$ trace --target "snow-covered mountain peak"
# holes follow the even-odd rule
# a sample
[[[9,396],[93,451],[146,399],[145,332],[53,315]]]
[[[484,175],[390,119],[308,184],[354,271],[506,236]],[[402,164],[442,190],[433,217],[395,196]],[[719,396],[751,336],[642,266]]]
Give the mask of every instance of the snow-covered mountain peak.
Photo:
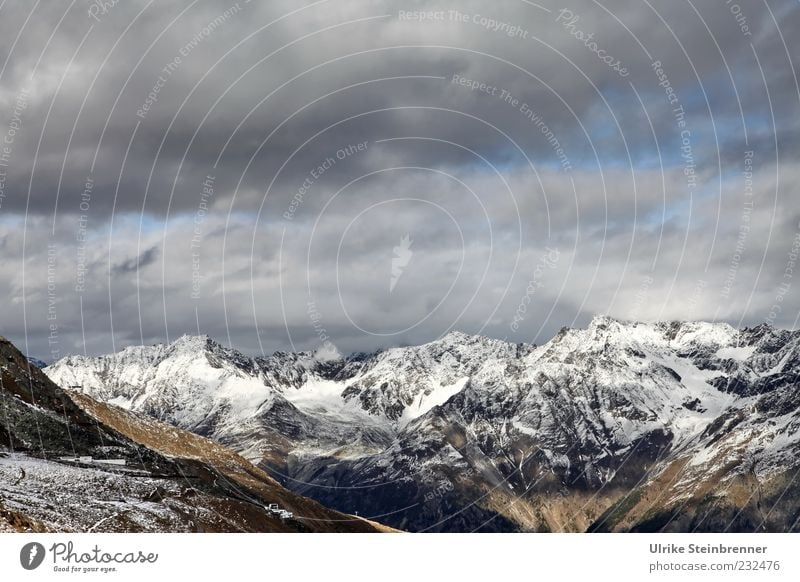
[[[167,346],[129,348],[109,357],[67,358],[46,369],[48,376],[65,386],[78,384],[97,398],[164,419],[233,446],[248,457],[287,475],[293,485],[308,484],[307,492],[333,503],[352,485],[359,492],[365,484],[408,483],[379,497],[393,509],[421,506],[418,525],[430,525],[429,506],[420,501],[428,487],[462,473],[482,491],[495,490],[502,482],[524,493],[541,480],[541,494],[576,483],[581,491],[635,487],[677,463],[688,468],[676,482],[675,491],[689,490],[718,471],[730,476],[778,474],[795,466],[800,454],[800,417],[795,380],[800,372],[800,334],[764,326],[738,331],[726,323],[686,322],[626,322],[602,315],[583,329],[565,328],[540,348],[453,331],[430,343],[342,357],[321,357],[313,352],[281,352],[253,359],[204,337],[186,336]],[[368,507],[370,496],[347,497],[361,511],[385,511],[385,507]]]
[[[598,314],[593,316],[588,326],[589,329],[602,328],[612,325],[633,325],[639,322],[631,322],[615,318],[608,315]]]
[[[636,321],[625,321],[606,316],[596,316],[585,329],[564,328],[546,345],[543,354],[558,356],[564,352],[607,353],[628,349],[660,352],[676,350],[680,351],[697,350],[711,353],[721,348],[736,346],[740,340],[740,332],[727,323],[691,322],[660,322],[652,323]]]
[[[663,338],[649,325],[638,323],[627,323],[608,317],[595,317],[586,329],[576,328],[562,328],[555,337],[533,353],[528,359],[529,363],[540,359],[564,362],[569,362],[580,355],[584,356],[605,354],[610,355],[615,354],[627,348],[641,349],[642,346],[663,343]]]
[[[476,334],[470,334],[459,331],[451,331],[438,339],[418,346],[395,348],[395,350],[410,350],[418,352],[425,351],[432,353],[456,352],[466,354],[472,352],[485,351],[493,353],[500,352],[512,352],[517,344]]]
[[[735,345],[741,333],[726,322],[705,322],[699,321],[681,322],[677,321],[668,323],[657,324],[658,328],[662,330],[665,336],[674,346],[685,347],[722,347]]]
[[[444,345],[464,343],[472,343],[479,342],[482,340],[488,339],[483,336],[471,334],[457,330],[451,330],[436,340],[429,342],[425,345],[437,344]]]
[[[206,334],[194,335],[184,334],[166,346],[167,350],[172,352],[195,351],[210,349],[221,346]]]
[[[253,359],[222,346],[206,335],[195,336],[185,335],[169,344],[129,347],[109,356],[91,357],[73,356],[63,359],[48,367],[46,373],[60,385],[73,387],[102,400],[168,420],[184,427],[192,429],[218,411],[226,410],[249,414],[272,396],[271,390],[266,387],[261,373]]]

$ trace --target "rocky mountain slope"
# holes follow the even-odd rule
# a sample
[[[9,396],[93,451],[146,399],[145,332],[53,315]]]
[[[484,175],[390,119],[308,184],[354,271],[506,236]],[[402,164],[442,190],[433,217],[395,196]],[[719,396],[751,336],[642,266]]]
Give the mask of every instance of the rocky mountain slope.
[[[418,531],[790,531],[800,517],[800,488],[795,476],[800,466],[800,392],[796,381],[800,359],[800,334],[764,326],[739,331],[724,323],[627,323],[599,316],[585,329],[565,329],[540,348],[455,333],[425,345],[331,359],[308,353],[277,353],[267,358],[250,358],[203,337],[184,337],[170,345],[130,348],[111,356],[65,358],[45,370],[52,380],[138,413],[151,415],[233,447],[290,488],[343,511],[359,513],[400,528]]]
[[[59,388],[5,339],[0,337],[0,531],[233,531],[244,532],[277,531],[381,531],[387,529],[357,517],[345,515],[288,491],[261,470],[233,452],[202,437],[95,400],[91,397]],[[292,516],[267,510],[268,504],[274,504]]]

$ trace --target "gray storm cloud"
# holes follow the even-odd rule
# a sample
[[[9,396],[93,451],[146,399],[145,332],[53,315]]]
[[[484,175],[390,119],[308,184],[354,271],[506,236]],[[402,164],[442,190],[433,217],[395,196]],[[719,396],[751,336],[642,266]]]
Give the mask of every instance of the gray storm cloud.
[[[797,143],[800,95],[796,69],[800,46],[792,33],[800,23],[797,3],[611,3],[367,1],[240,2],[5,3],[0,10],[0,273],[5,308],[0,311],[0,331],[46,361],[73,352],[102,352],[132,343],[150,343],[201,331],[250,351],[317,348],[326,337],[342,352],[428,341],[453,328],[519,341],[544,341],[562,326],[584,324],[595,312],[633,319],[706,319],[796,327],[798,313],[796,264],[799,230]]]

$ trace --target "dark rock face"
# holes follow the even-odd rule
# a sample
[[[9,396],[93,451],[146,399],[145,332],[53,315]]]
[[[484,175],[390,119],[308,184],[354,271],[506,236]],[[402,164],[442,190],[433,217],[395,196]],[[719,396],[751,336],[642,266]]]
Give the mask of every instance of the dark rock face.
[[[0,396],[4,413],[0,416],[0,432],[7,447],[14,450],[49,451],[55,454],[90,454],[98,447],[106,445],[119,445],[124,443],[101,428],[66,395],[63,390],[51,382],[39,369],[32,365],[4,338],[0,338]]]

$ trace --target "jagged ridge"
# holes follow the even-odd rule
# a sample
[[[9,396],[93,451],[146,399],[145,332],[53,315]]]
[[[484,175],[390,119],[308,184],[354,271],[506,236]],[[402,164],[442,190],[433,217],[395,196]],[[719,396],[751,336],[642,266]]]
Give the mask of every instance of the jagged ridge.
[[[65,384],[80,383],[87,392],[137,411],[150,414],[228,444],[271,471],[286,485],[340,509],[373,516],[403,509],[387,519],[392,525],[415,530],[559,530],[664,528],[701,529],[728,518],[732,529],[784,530],[793,525],[792,512],[780,506],[756,524],[757,505],[766,503],[770,495],[723,497],[745,482],[763,492],[783,481],[774,499],[792,499],[796,486],[790,476],[798,465],[798,333],[763,326],[739,331],[726,324],[697,322],[631,323],[598,316],[586,329],[564,329],[543,346],[519,345],[456,332],[425,345],[319,361],[310,353],[279,353],[267,358],[249,358],[206,339],[184,338],[169,346],[155,346],[139,357],[70,358],[46,369],[53,379]]]
[[[289,491],[239,455],[204,438],[98,401],[86,395],[59,388],[6,340],[0,337],[0,531],[242,531],[384,531],[383,526],[333,511]],[[282,519],[265,508],[272,502],[295,515],[290,519]],[[110,465],[109,458],[123,464]]]

